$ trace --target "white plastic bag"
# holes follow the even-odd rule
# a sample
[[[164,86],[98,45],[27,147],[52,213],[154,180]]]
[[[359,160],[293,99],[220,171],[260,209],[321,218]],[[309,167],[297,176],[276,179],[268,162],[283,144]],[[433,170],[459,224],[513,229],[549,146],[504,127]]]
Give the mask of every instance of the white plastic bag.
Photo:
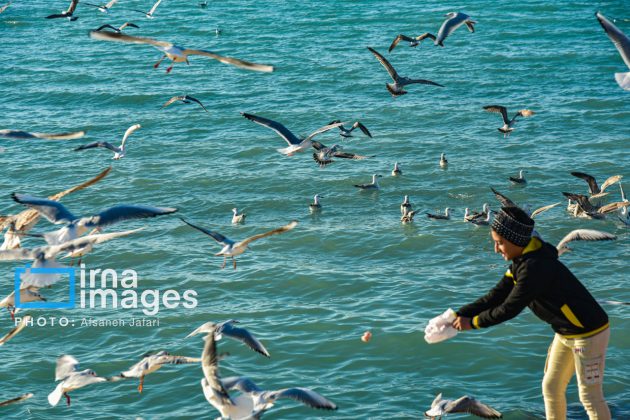
[[[452,322],[456,319],[457,314],[450,308],[440,315],[430,320],[425,329],[425,340],[430,344],[437,343],[452,338],[459,332],[452,326]]]

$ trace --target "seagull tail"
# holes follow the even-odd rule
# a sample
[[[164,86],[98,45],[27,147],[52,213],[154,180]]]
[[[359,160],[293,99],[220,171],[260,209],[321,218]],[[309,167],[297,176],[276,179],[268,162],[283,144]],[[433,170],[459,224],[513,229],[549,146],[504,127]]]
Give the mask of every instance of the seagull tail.
[[[625,72],[627,73],[615,73],[615,79],[621,88],[625,90],[630,90],[630,72]]]
[[[51,406],[56,406],[59,402],[63,395],[63,382],[62,382],[57,385],[57,386],[54,391],[49,394],[48,397],[48,402],[49,402]]]

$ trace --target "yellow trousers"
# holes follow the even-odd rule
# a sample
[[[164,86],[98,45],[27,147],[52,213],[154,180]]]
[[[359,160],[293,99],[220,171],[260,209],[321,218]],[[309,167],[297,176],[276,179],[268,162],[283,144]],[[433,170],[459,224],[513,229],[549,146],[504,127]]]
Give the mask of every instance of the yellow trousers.
[[[592,337],[570,339],[556,333],[549,349],[542,386],[546,415],[547,420],[566,420],[566,388],[572,376],[576,372],[580,400],[588,415],[590,420],[611,420],[611,415],[603,395],[603,382],[605,363],[605,357],[610,335],[610,327]]]

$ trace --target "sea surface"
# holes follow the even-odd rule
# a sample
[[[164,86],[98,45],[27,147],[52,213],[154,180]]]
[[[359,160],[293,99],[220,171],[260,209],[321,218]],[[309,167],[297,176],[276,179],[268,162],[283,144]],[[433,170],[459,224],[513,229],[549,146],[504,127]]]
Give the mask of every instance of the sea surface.
[[[119,203],[177,207],[178,214],[111,226],[107,232],[144,227],[140,233],[99,245],[84,260],[86,274],[95,269],[136,270],[136,294],[159,290],[160,312],[149,317],[139,308],[85,308],[24,310],[45,326],[28,327],[2,348],[0,401],[31,391],[35,396],[25,403],[0,408],[0,418],[39,419],[211,419],[220,415],[202,396],[200,366],[168,366],[146,377],[142,395],[135,380],[94,385],[72,392],[72,405],[49,406],[46,397],[54,388],[55,359],[68,353],[104,377],[126,370],[146,352],[162,350],[197,357],[204,346],[200,336],[184,338],[203,322],[237,319],[263,342],[271,354],[270,360],[229,339],[220,340],[221,376],[246,375],[263,388],[309,387],[338,404],[338,411],[317,411],[290,400],[279,400],[265,419],[419,419],[440,391],[448,399],[470,394],[501,411],[506,419],[544,419],[541,379],[552,330],[527,309],[515,319],[487,330],[462,333],[443,343],[428,345],[423,338],[427,321],[449,308],[456,309],[484,294],[499,280],[507,265],[493,250],[488,228],[463,223],[464,208],[498,207],[490,186],[532,208],[563,202],[535,219],[538,232],[554,245],[573,228],[594,228],[618,235],[616,241],[577,244],[561,258],[598,300],[629,302],[630,229],[613,216],[605,220],[576,219],[567,214],[563,191],[587,194],[587,184],[569,173],[582,170],[600,182],[617,173],[630,194],[630,94],[616,84],[613,73],[629,71],[594,16],[598,9],[630,35],[630,9],[626,1],[435,1],[404,3],[393,1],[212,1],[203,9],[194,1],[164,0],[150,20],[132,9],[149,10],[153,1],[120,0],[107,15],[80,2],[76,21],[43,19],[67,8],[69,1],[15,1],[1,16],[0,127],[38,132],[88,131],[84,139],[60,141],[0,139],[0,214],[14,214],[24,209],[10,198],[12,191],[45,197],[85,181],[111,165],[113,170],[102,182],[62,199],[75,214],[89,215]],[[275,150],[287,145],[273,131],[242,118],[243,111],[279,121],[302,137],[333,120],[360,121],[374,134],[371,139],[359,133],[344,141],[334,130],[316,137],[325,145],[341,144],[347,152],[376,157],[363,160],[338,160],[321,170],[308,152],[286,158]],[[124,32],[275,66],[274,73],[248,72],[196,55],[166,74],[167,60],[154,70],[161,53],[150,46],[96,41],[87,32],[107,22],[117,27],[128,20],[140,26]],[[630,419],[630,306],[604,304],[613,328],[607,357],[604,390],[614,419]],[[220,248],[211,238],[183,224],[177,216],[238,241],[297,220],[295,230],[252,243],[248,251],[221,270]],[[392,53],[386,51],[396,34],[436,33],[449,11],[463,11],[477,21],[475,34],[460,26],[439,48],[428,40],[414,49],[402,41]],[[392,98],[385,88],[389,76],[366,46],[385,54],[401,75],[432,80],[445,86],[412,85],[405,96]],[[107,150],[72,151],[77,146],[100,140],[118,144],[126,129],[137,122],[143,127],[130,136],[127,157],[115,162]],[[483,105],[507,105],[510,115],[520,109],[533,109],[535,116],[519,119],[509,139],[497,131],[501,116],[483,111]],[[197,306],[168,308],[161,299],[167,290],[196,292]],[[574,378],[567,389],[569,419],[585,419]],[[19,262],[1,262],[2,294],[10,293]],[[401,224],[399,205],[406,194],[418,212],[414,224]],[[185,94],[196,97],[209,109],[179,103],[160,108],[170,97]],[[381,174],[379,192],[359,192],[352,184],[370,182],[372,174]],[[441,211],[452,208],[451,221],[429,221],[423,213]],[[322,194],[322,213],[311,216],[308,205],[316,193]],[[232,207],[245,209],[246,224],[230,224]],[[67,281],[42,294],[63,300]],[[513,186],[507,179],[525,169],[526,186]],[[0,319],[1,335],[13,326],[4,310]],[[32,231],[43,232],[58,228],[43,219]],[[137,318],[160,322],[158,326],[129,326]],[[619,186],[613,185],[607,200],[620,201]],[[391,177],[393,163],[399,162],[404,175]],[[442,152],[450,162],[446,171],[437,165]],[[368,344],[359,339],[366,330],[374,335]],[[42,245],[38,238],[28,238],[25,247]],[[77,268],[77,300],[81,291]]]

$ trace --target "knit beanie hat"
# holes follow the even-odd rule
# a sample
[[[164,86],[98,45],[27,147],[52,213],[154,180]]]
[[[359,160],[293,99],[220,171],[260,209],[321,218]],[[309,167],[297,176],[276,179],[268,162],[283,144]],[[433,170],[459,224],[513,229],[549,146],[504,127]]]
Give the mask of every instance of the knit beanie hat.
[[[530,241],[535,222],[521,209],[517,207],[502,207],[500,211],[496,213],[491,225],[492,229],[501,236],[510,242],[518,246],[523,247],[527,246]]]

